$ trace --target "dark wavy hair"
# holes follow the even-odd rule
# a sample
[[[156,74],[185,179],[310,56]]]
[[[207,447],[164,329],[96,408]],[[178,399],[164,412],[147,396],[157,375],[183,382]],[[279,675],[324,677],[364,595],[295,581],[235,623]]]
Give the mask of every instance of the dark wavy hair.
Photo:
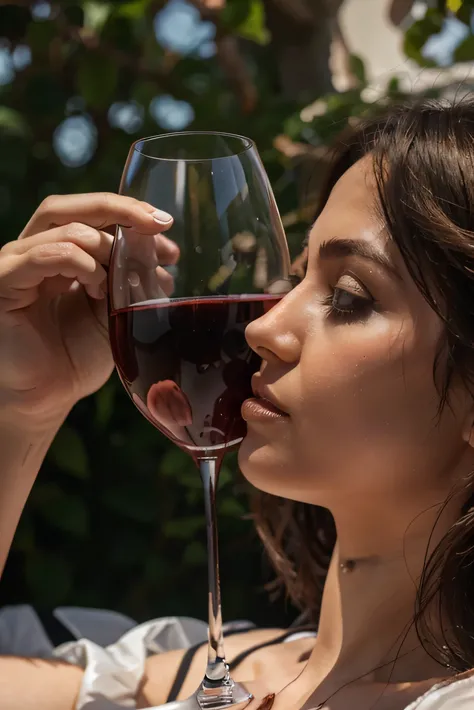
[[[439,414],[449,403],[453,375],[459,376],[474,397],[474,101],[451,103],[425,101],[389,109],[382,115],[362,122],[343,135],[335,148],[326,183],[322,191],[319,214],[336,182],[350,166],[366,155],[372,157],[378,192],[378,207],[390,234],[421,294],[445,323],[444,333],[433,363],[433,375],[439,394]],[[466,503],[456,523],[425,562],[414,611],[414,623],[420,640],[427,652],[441,662],[460,672],[474,667],[474,523],[472,475],[461,482]],[[276,585],[284,585],[291,600],[306,612],[307,617],[317,624],[323,587],[336,537],[334,522],[328,510],[317,506],[280,499],[258,491],[253,502],[257,529],[277,574]]]

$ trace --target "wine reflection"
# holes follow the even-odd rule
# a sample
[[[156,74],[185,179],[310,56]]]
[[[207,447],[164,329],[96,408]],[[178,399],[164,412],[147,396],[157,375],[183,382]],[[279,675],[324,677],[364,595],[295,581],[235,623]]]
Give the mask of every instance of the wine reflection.
[[[240,415],[241,404],[251,393],[251,376],[260,367],[260,358],[250,349],[244,337],[247,324],[270,308],[280,298],[268,295],[224,297],[216,297],[188,300],[152,301],[112,314],[110,320],[115,359],[123,382],[140,411],[156,426],[189,452],[202,449],[217,450],[229,448],[239,442],[245,434],[245,425]]]

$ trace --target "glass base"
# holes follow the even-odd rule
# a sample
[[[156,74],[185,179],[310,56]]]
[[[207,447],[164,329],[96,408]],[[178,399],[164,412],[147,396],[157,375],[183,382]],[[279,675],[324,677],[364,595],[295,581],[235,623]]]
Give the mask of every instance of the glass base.
[[[193,695],[185,700],[175,701],[162,705],[146,709],[150,710],[224,710],[241,703],[248,702],[253,698],[252,694],[247,691],[244,685],[234,682],[229,678],[228,682],[222,687],[212,689],[205,687],[205,681],[199,690]]]
[[[204,680],[196,695],[198,705],[201,710],[220,710],[249,700],[253,697],[242,684],[235,683],[228,674],[225,679],[217,682],[213,682],[206,678]]]

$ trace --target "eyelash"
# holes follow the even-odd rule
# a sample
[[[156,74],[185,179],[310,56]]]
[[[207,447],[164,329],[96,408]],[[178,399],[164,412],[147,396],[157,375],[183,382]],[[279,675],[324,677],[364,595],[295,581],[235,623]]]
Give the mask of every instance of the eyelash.
[[[375,309],[376,305],[375,299],[359,296],[345,289],[336,287],[331,288],[331,293],[323,299],[322,305],[326,310],[327,318],[342,324],[347,324],[365,321]],[[335,303],[335,297],[338,294],[347,294],[354,300],[354,307],[339,308]],[[291,278],[294,288],[302,281],[301,276],[292,275]],[[307,263],[303,269],[306,272]]]
[[[361,322],[367,319],[374,309],[375,300],[358,296],[345,289],[334,287],[328,296],[324,298],[323,305],[327,310],[327,317],[341,323],[350,323]],[[342,294],[350,296],[353,300],[353,306],[342,308],[336,304],[335,298]]]

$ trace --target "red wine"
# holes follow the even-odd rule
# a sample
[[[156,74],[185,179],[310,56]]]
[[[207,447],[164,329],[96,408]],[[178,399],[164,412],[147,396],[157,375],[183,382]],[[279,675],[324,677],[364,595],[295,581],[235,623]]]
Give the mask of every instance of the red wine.
[[[271,295],[247,295],[238,296],[150,301],[111,313],[109,330],[113,354],[121,380],[138,408],[156,427],[195,457],[202,455],[220,455],[240,442],[245,435],[245,424],[240,415],[240,409],[244,400],[252,395],[250,383],[252,374],[259,369],[261,360],[248,346],[244,333],[246,326],[269,310],[281,297]]]

